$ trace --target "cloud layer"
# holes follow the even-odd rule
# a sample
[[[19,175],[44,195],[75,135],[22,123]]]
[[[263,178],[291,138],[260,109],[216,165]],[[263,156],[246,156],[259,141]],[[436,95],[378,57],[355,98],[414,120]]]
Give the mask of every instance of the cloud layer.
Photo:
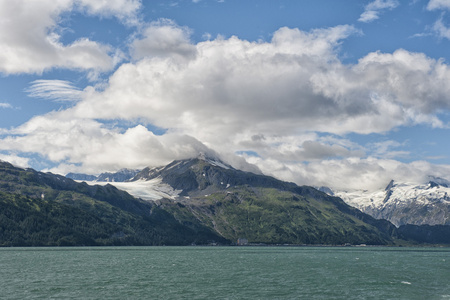
[[[449,109],[450,103],[450,69],[443,61],[431,59],[420,53],[413,53],[401,49],[391,53],[372,52],[360,59],[356,65],[343,64],[338,56],[339,42],[358,31],[353,26],[344,26],[303,32],[297,29],[282,28],[275,32],[270,42],[250,42],[234,37],[190,44],[182,29],[172,25],[149,27],[146,32],[152,32],[159,45],[169,45],[173,51],[158,51],[151,47],[141,47],[138,62],[122,65],[110,78],[107,88],[101,91],[90,90],[84,100],[71,109],[70,113],[77,117],[132,120],[142,118],[159,127],[180,130],[211,144],[236,142],[237,136],[249,142],[251,137],[258,134],[284,136],[294,135],[299,132],[316,131],[343,134],[351,132],[362,133],[381,133],[402,125],[425,123],[438,127],[445,126],[436,116],[437,111]],[[143,41],[148,44],[150,39],[147,35],[143,40],[134,41],[134,46]]]
[[[392,179],[420,182],[429,174],[448,178],[450,167],[433,165],[425,162],[402,163],[394,159],[409,154],[396,148],[402,146],[393,140],[362,146],[346,139],[346,133],[383,133],[402,126],[421,124],[442,128],[448,126],[438,115],[450,109],[450,69],[446,62],[402,49],[389,53],[371,52],[352,64],[342,62],[340,47],[350,36],[362,34],[355,26],[344,25],[307,31],[283,27],[274,32],[271,41],[248,41],[235,36],[228,38],[219,37],[196,43],[191,40],[191,30],[165,18],[139,27],[139,33],[129,44],[129,61],[119,66],[104,84],[79,89],[66,80],[35,80],[28,89],[29,96],[70,102],[72,106],[35,117],[17,128],[3,131],[0,144],[1,159],[8,158],[25,165],[30,162],[15,153],[38,153],[59,166],[51,170],[62,174],[72,171],[92,173],[117,170],[124,167],[137,168],[160,165],[171,161],[196,156],[200,151],[219,153],[235,166],[255,171],[246,162],[254,163],[264,173],[301,184],[351,189],[376,189],[384,186]],[[40,1],[27,5],[21,0],[11,6],[0,0],[0,15],[7,25],[0,29],[0,73],[40,73],[52,68],[104,71],[114,68],[114,48],[84,38],[63,46],[57,29],[60,15],[65,12],[78,11],[102,17],[114,17],[129,26],[137,24],[140,2],[131,0],[101,1],[70,0],[60,1]],[[380,13],[398,6],[399,2],[375,0],[369,3],[360,18],[360,22],[370,22],[378,18]],[[445,1],[430,1],[428,9],[447,9]],[[155,127],[162,128],[164,134],[158,135],[150,130]],[[0,103],[0,108],[11,108],[7,103]],[[12,9],[19,13],[13,18]]]

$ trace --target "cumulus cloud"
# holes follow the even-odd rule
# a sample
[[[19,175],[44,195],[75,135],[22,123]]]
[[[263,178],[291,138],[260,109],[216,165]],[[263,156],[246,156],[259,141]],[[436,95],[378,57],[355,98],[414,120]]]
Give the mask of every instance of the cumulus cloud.
[[[356,31],[352,26],[339,26],[333,28],[303,32],[297,29],[282,28],[275,32],[271,42],[250,42],[234,37],[201,42],[194,46],[196,55],[189,55],[180,60],[178,52],[165,51],[160,54],[121,66],[110,78],[108,87],[102,91],[91,90],[84,100],[69,111],[79,117],[111,119],[118,118],[130,120],[142,118],[159,127],[181,130],[208,144],[221,145],[236,143],[236,136],[250,141],[251,137],[261,134],[287,136],[307,131],[318,131],[342,134],[353,132],[362,133],[385,132],[402,125],[425,123],[438,127],[444,126],[434,113],[450,108],[450,70],[444,61],[431,59],[422,54],[399,49],[393,53],[373,52],[362,58],[354,65],[343,64],[336,55],[340,41]],[[163,30],[173,30],[175,35],[180,30],[170,27]]]
[[[47,99],[62,102],[71,101],[75,101],[80,100],[82,95],[82,91],[78,88],[74,86],[71,82],[67,81],[59,80],[36,80],[31,82],[31,86],[25,90],[31,97]]]
[[[19,156],[15,154],[4,154],[0,153],[0,161],[3,161],[8,162],[14,165],[22,168],[26,168],[30,167],[29,163],[30,159]]]
[[[379,18],[379,14],[384,10],[388,9],[389,10],[396,8],[399,4],[400,3],[396,0],[376,0],[372,2],[371,2],[365,6],[365,10],[361,15],[358,21],[362,22],[367,23],[371,22]]]
[[[190,30],[186,27],[178,27],[172,20],[163,19],[152,23],[144,30],[142,39],[136,39],[131,46],[133,59],[141,59],[145,57],[166,57],[193,58],[196,53],[196,47],[189,42],[190,34]]]
[[[84,70],[95,70],[102,71],[109,70],[114,66],[113,50],[108,46],[83,38],[66,45],[60,42],[61,38],[58,32],[58,23],[62,14],[72,11],[77,8],[87,10],[90,14],[99,15],[114,15],[120,19],[133,18],[141,2],[133,0],[119,0],[106,2],[101,0],[88,1],[84,0],[72,0],[54,1],[50,0],[34,1],[19,0],[15,1],[0,0],[0,18],[2,22],[0,29],[0,72],[6,74],[29,73],[41,73],[52,68],[64,68]]]
[[[76,5],[78,5],[81,9],[85,9],[89,14],[94,15],[99,15],[105,17],[116,17],[122,22],[129,25],[136,25],[139,23],[139,19],[137,13],[141,7],[141,0],[107,0],[109,1],[101,0],[74,0]]]
[[[234,36],[227,39],[218,38],[193,44],[190,40],[190,31],[170,21],[163,20],[149,25],[133,43],[132,49],[135,61],[123,64],[112,74],[106,86],[100,90],[88,86],[82,91],[81,99],[68,109],[36,117],[14,130],[0,141],[0,150],[11,151],[38,152],[54,162],[62,162],[59,171],[78,168],[88,172],[103,170],[113,171],[125,167],[135,168],[166,163],[171,160],[191,157],[211,149],[230,159],[234,153],[243,153],[241,157],[254,164],[266,174],[302,184],[354,187],[379,187],[400,176],[416,179],[435,167],[427,164],[407,164],[379,158],[376,153],[393,153],[396,145],[373,145],[376,150],[366,149],[336,135],[351,133],[383,133],[399,126],[422,123],[438,127],[444,125],[436,114],[450,108],[450,69],[444,61],[432,59],[424,55],[400,49],[392,53],[371,52],[354,64],[344,64],[339,57],[339,47],[343,40],[359,31],[352,26],[340,26],[306,32],[284,27],[275,32],[270,42],[250,42]],[[125,131],[104,126],[99,120],[113,120],[118,119],[135,124]],[[57,82],[35,82],[36,87],[42,86],[42,96],[58,95]],[[168,130],[162,137],[156,135],[140,124],[149,123]],[[436,168],[438,175],[449,170]],[[242,160],[235,160],[236,165],[245,165]],[[69,83],[61,82],[63,87]]]
[[[439,177],[449,180],[450,166],[446,165],[436,165],[422,161],[418,161],[410,163],[403,163],[396,160],[386,159],[379,159],[371,157],[365,158],[354,158],[313,161],[308,163],[288,162],[282,162],[269,158],[264,159],[259,157],[248,157],[247,160],[256,165],[265,173],[269,173],[284,180],[293,181],[299,184],[318,186],[326,186],[336,190],[365,190],[374,191],[382,189],[386,187],[390,180],[395,180],[400,182],[425,183],[429,174],[435,174]]]
[[[183,134],[169,133],[159,137],[141,125],[132,127],[123,132],[109,128],[94,120],[86,119],[68,119],[64,111],[59,111],[35,117],[23,125],[10,131],[8,136],[2,140],[0,148],[4,151],[17,151],[33,153],[39,153],[52,162],[64,162],[61,166],[52,170],[61,173],[77,170],[82,170],[89,173],[97,173],[103,171],[115,171],[121,168],[143,168],[147,166],[157,166],[165,164],[175,159],[184,159],[197,156],[200,152],[207,153],[215,153],[196,139]]]

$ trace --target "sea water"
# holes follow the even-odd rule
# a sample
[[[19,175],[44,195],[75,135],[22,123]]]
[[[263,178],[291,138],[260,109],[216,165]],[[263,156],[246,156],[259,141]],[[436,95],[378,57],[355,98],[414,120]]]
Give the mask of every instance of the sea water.
[[[336,247],[88,247],[56,248],[0,248],[0,299],[428,299],[450,299],[450,248]]]

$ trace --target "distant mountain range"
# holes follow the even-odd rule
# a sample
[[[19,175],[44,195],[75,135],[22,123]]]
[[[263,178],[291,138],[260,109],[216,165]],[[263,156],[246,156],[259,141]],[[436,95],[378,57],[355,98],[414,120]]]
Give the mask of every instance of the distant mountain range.
[[[131,179],[141,171],[139,170],[122,169],[118,171],[113,173],[108,172],[102,173],[97,176],[93,175],[89,175],[80,173],[69,173],[65,176],[68,178],[79,181],[100,182],[123,182]]]
[[[169,197],[159,195],[158,199],[153,199],[183,223],[190,223],[193,216],[231,242],[239,238],[243,238],[253,243],[284,244],[361,244],[391,244],[392,240],[389,230],[395,227],[383,220],[377,220],[345,204],[341,199],[329,196],[311,187],[300,187],[294,184],[281,181],[270,177],[237,170],[217,159],[203,156],[194,159],[175,161],[166,166],[144,169],[128,182],[116,185],[124,188],[127,184],[129,192],[137,196],[147,182],[148,190],[158,186],[161,191],[163,187]],[[140,187],[134,191],[136,184]]]
[[[334,192],[332,194],[340,197],[348,204],[378,219],[384,219],[388,220],[397,226],[409,224],[418,225],[450,225],[450,183],[444,180],[437,178],[431,178],[430,182],[423,184],[416,184],[391,181],[384,190],[373,192],[362,191],[344,192]]]
[[[450,243],[450,226],[420,226],[410,225],[397,227],[385,220],[378,220],[345,203],[342,199],[328,195],[314,188],[281,181],[270,177],[237,170],[215,158],[202,156],[194,159],[175,161],[166,166],[143,169],[126,182],[111,182],[120,187],[127,186],[134,196],[105,182],[99,185],[92,182],[88,184],[57,175],[18,168],[6,162],[0,162],[0,246],[99,245],[178,245],[201,244],[233,244],[239,239],[257,244],[312,244],[341,245],[345,244],[410,245],[421,243]],[[119,178],[112,174],[106,178]],[[149,201],[140,199],[143,194]]]
[[[346,203],[361,210],[377,219],[388,219],[398,227],[406,224],[419,225],[449,225],[445,221],[445,211],[449,209],[447,205],[443,210],[436,202],[445,203],[446,192],[442,189],[447,189],[445,180],[437,178],[430,178],[434,180],[429,187],[422,187],[422,194],[417,189],[415,195],[421,197],[411,198],[412,192],[402,192],[397,191],[398,184],[392,182],[385,191],[364,197],[364,193],[356,193],[352,194],[342,192],[335,195],[343,198]],[[222,174],[220,180],[209,180],[209,185],[203,184],[205,178],[198,180],[196,176],[188,175],[179,169],[186,171],[184,165],[187,161],[177,161],[167,166],[145,169],[127,182],[112,183],[119,188],[126,190],[136,197],[148,200],[169,199],[176,199],[180,202],[190,202],[191,196],[198,197],[210,194],[217,190],[231,188],[238,180],[242,181],[241,176],[236,175],[241,172],[235,169],[231,180]],[[398,205],[392,205],[392,203],[409,203],[409,207],[415,206],[420,208],[415,199],[431,198],[434,194],[434,205],[429,203],[433,208],[427,208],[426,213],[419,209],[408,214],[408,207]],[[216,158],[201,157],[201,160],[213,166],[228,170],[234,170],[231,166],[225,164]],[[319,189],[328,194],[334,195],[331,189],[323,187]],[[273,183],[265,183],[259,186],[273,187]],[[402,215],[401,222],[397,222],[396,216]],[[384,200],[384,205],[375,206],[373,202],[382,204]],[[251,174],[252,179],[257,175]],[[413,218],[419,222],[412,222]],[[442,218],[433,218],[437,215]],[[184,179],[180,180],[180,174]],[[397,195],[403,195],[402,199]],[[403,213],[399,212],[403,207]],[[410,230],[415,227],[409,226]],[[412,188],[418,186],[408,186]],[[366,208],[365,203],[369,204]]]
[[[403,183],[391,181],[385,189],[373,192],[363,191],[334,191],[326,187],[320,187],[319,190],[331,196],[336,196],[341,198],[348,204],[378,219],[386,219],[398,227],[402,225],[450,225],[450,182],[443,179],[429,176],[429,182],[422,184]],[[180,186],[180,183],[171,181],[167,171],[164,167],[148,168],[142,171],[123,169],[115,173],[103,173],[98,176],[68,173],[66,176],[75,180],[93,182],[100,184],[107,182],[114,184],[117,188],[125,190],[136,197],[146,200],[156,200],[164,198],[175,199],[182,192],[186,193],[184,186]],[[213,165],[228,169],[232,167],[215,158],[209,158],[203,157],[203,159]]]

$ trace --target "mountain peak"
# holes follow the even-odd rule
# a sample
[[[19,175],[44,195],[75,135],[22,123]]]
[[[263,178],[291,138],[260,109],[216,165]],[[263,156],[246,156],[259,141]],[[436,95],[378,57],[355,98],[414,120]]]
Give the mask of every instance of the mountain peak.
[[[293,189],[298,186],[292,183],[286,183],[271,177],[243,171],[234,168],[215,157],[204,155],[200,157],[183,160],[176,160],[166,166],[153,168],[147,168],[143,170],[134,177],[131,181],[157,181],[168,186],[175,191],[180,191],[179,196],[189,196],[204,195],[219,191],[230,189],[236,186],[243,186],[245,185],[274,188],[278,188],[284,190],[289,189]]]
[[[394,180],[391,180],[387,186],[386,185],[385,191],[387,191],[391,190],[394,185]]]
[[[232,167],[226,163],[223,162],[218,156],[207,154],[201,151],[197,158],[198,159],[205,162],[210,164],[214,166],[220,167],[226,169],[233,169],[233,167]]]

